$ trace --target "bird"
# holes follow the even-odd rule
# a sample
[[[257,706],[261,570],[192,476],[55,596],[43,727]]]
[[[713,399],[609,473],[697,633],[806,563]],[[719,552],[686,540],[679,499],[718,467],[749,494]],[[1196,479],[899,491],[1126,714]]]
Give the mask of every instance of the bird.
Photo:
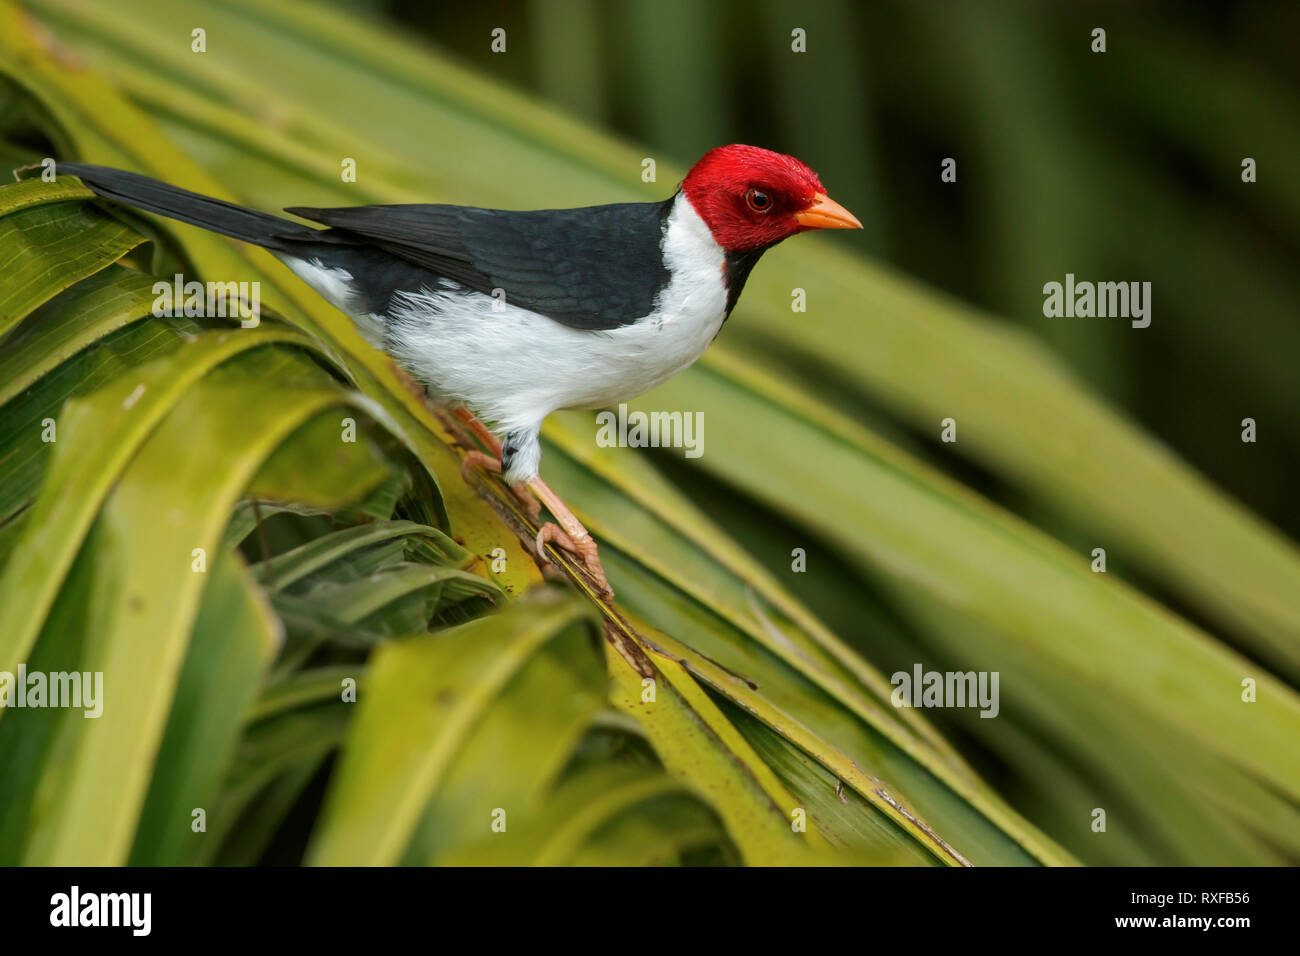
[[[858,219],[829,197],[817,174],[798,158],[756,146],[734,144],[712,148],[692,166],[672,196],[660,201],[535,210],[506,210],[442,204],[369,205],[337,208],[287,207],[283,210],[305,223],[198,194],[140,174],[92,164],[60,161],[56,174],[73,174],[99,197],[196,226],[267,249],[329,303],[347,315],[370,344],[386,353],[421,383],[434,406],[455,412],[489,450],[468,452],[461,473],[477,468],[500,474],[538,520],[542,504],[556,520],[542,524],[534,543],[541,558],[549,541],[577,556],[600,594],[613,597],[593,537],[539,475],[543,419],[557,409],[609,407],[641,395],[694,363],[720,333],[761,254],[791,236],[811,230],[862,228]]]

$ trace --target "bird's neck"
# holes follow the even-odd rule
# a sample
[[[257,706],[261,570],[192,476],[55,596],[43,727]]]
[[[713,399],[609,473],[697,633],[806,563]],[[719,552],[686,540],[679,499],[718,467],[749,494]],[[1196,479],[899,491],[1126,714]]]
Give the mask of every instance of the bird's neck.
[[[665,221],[665,245],[678,249],[696,247],[710,258],[720,254],[723,259],[722,278],[726,288],[726,303],[725,316],[729,317],[737,302],[751,271],[763,253],[775,243],[737,252],[727,251],[717,243],[708,227],[683,190],[678,192],[667,204]]]

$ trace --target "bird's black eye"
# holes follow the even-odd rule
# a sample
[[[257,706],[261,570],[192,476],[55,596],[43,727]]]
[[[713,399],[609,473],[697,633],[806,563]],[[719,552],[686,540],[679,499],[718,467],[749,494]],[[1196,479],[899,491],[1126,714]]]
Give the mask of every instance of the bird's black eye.
[[[765,213],[769,211],[772,206],[772,199],[768,194],[755,188],[751,188],[746,192],[745,196],[748,206],[756,212]]]

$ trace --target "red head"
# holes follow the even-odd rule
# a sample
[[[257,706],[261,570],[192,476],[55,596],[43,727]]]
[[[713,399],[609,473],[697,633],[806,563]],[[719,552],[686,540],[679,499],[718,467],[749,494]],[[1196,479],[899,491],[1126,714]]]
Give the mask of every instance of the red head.
[[[718,147],[705,154],[690,171],[681,186],[689,202],[708,226],[719,245],[728,252],[741,252],[771,245],[797,233],[816,228],[861,228],[861,223],[843,207],[828,198],[816,173],[796,158],[757,147],[738,144]]]

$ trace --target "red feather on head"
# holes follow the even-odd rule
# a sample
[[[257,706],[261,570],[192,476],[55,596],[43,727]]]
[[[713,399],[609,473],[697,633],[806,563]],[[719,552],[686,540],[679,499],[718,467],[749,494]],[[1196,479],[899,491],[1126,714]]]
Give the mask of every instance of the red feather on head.
[[[691,168],[681,187],[692,206],[708,226],[719,245],[728,252],[742,252],[768,246],[809,228],[794,219],[795,214],[808,208],[825,191],[816,173],[804,163],[791,156],[749,145],[735,144],[712,149]]]

